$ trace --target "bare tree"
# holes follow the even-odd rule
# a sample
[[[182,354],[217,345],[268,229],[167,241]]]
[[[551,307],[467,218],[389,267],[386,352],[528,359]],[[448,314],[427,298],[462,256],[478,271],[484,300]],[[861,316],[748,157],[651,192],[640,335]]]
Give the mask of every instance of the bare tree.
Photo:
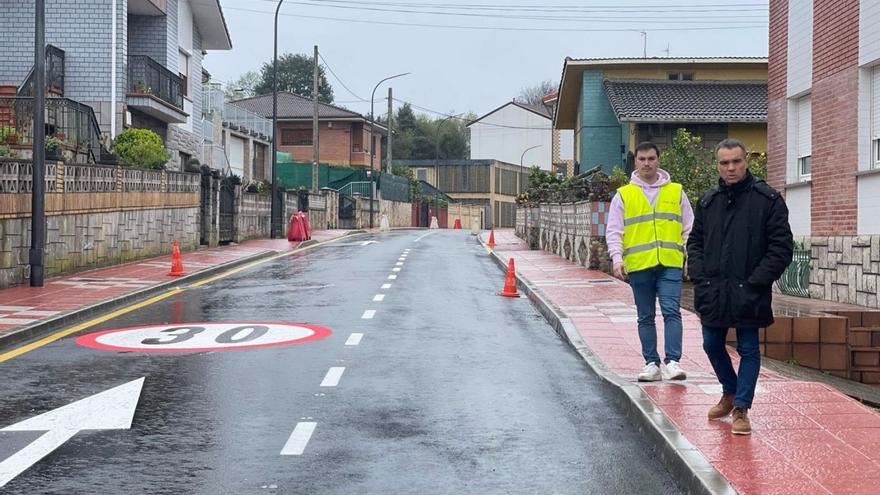
[[[535,85],[521,88],[519,95],[515,98],[516,102],[538,105],[542,104],[542,97],[548,94],[555,92],[559,85],[550,80],[545,80]]]

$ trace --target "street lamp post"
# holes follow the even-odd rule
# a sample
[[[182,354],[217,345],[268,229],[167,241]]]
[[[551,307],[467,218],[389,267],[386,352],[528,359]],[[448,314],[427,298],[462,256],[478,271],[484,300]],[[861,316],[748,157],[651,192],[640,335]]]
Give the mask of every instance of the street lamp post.
[[[373,229],[374,207],[374,159],[375,153],[374,140],[375,142],[374,133],[375,128],[374,111],[374,100],[375,92],[382,83],[391,79],[411,74],[408,72],[387,77],[378,82],[371,93],[370,124],[371,122],[370,143],[370,195],[369,226]]]
[[[35,55],[33,89],[33,130],[32,159],[31,230],[31,247],[29,253],[30,275],[30,287],[43,287],[44,277],[44,267],[43,263],[45,228],[45,150],[44,146],[45,138],[45,117],[44,113],[45,99],[45,0],[35,0]]]
[[[276,8],[274,22],[273,80],[272,103],[272,117],[273,131],[271,151],[271,173],[272,177],[271,186],[270,233],[270,238],[274,239],[280,234],[281,228],[281,215],[279,211],[277,183],[276,175],[277,171],[277,140],[280,134],[277,124],[277,68],[278,36],[278,20],[280,9],[284,0],[279,0]]]
[[[435,140],[435,167],[439,162],[439,154],[440,144],[442,125],[447,121],[454,118],[458,118],[461,114],[457,114],[455,115],[449,115],[440,120],[437,125],[437,136]]]
[[[524,171],[524,167],[523,162],[525,154],[530,150],[538,148],[543,145],[536,145],[525,149],[521,155],[520,166],[520,176],[517,181],[517,198],[519,197],[522,191],[521,190],[522,175]]]

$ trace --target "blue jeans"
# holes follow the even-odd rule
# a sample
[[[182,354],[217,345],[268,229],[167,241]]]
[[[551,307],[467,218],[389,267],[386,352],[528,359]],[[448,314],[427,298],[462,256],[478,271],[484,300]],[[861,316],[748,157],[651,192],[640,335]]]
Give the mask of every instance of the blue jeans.
[[[672,360],[679,361],[681,357],[682,341],[682,326],[680,304],[682,269],[658,266],[649,269],[628,273],[629,282],[633,291],[638,317],[638,330],[645,362],[660,364],[660,358],[657,351],[657,337],[655,320],[656,314],[656,302],[658,298],[664,321],[665,363]]]
[[[711,363],[725,395],[734,395],[733,406],[747,409],[751,407],[760,370],[759,328],[750,327],[737,328],[737,351],[740,356],[739,374],[734,371],[730,357],[724,343],[729,329],[703,326],[703,347]]]

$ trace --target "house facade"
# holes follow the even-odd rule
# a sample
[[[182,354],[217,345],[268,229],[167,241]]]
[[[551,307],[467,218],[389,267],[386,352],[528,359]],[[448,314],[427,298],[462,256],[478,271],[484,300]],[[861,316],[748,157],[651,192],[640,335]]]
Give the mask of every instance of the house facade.
[[[551,115],[547,108],[542,105],[533,105],[511,101],[466,124],[470,134],[470,160],[485,159],[530,166],[536,165],[545,170],[551,170],[553,141]]]
[[[553,170],[565,177],[570,177],[574,175],[574,131],[570,129],[558,129],[554,128],[552,131],[552,143],[551,162],[553,166]],[[558,102],[558,91],[542,97],[542,104],[550,113],[551,119],[555,116]]]
[[[417,180],[423,181],[452,198],[457,202],[466,205],[481,206],[484,210],[484,217],[490,220],[490,225],[495,227],[513,228],[515,224],[517,195],[528,188],[528,168],[517,164],[508,163],[497,160],[484,160],[394,160],[393,165],[411,167]]]
[[[271,142],[273,138],[272,121],[227,101],[221,84],[209,82],[203,86],[203,105],[201,127],[204,140],[200,159],[201,163],[222,171],[227,171],[242,178],[245,182],[258,181],[271,181]]]
[[[706,146],[712,146],[728,136],[742,140],[752,152],[765,152],[767,144],[767,58],[657,58],[575,59],[567,58],[564,64],[554,119],[554,129],[574,130],[573,151],[576,171],[582,172],[597,166],[610,173],[614,167],[629,168],[632,163],[633,151],[638,142],[652,141],[662,149],[670,144],[676,128],[684,128],[701,137]]]
[[[880,21],[880,3],[866,0],[770,0],[768,182],[785,194],[793,232],[810,256],[809,290],[811,297],[879,308],[878,281],[880,274],[880,31],[876,27]]]
[[[369,167],[372,152],[374,167],[378,170],[381,165],[381,141],[385,128],[377,124],[375,133],[371,137],[371,125],[368,118],[354,112],[329,104],[319,102],[318,138],[319,158],[320,163],[358,167]],[[290,153],[294,162],[311,162],[313,158],[313,100],[288,92],[280,92],[277,96],[277,115],[278,125],[274,134],[277,139],[276,147],[279,152]],[[232,101],[231,104],[268,119],[272,118],[272,94]]]
[[[46,42],[61,54],[60,70],[56,75],[62,84],[49,87],[49,94],[70,101],[70,105],[85,104],[93,110],[96,126],[101,136],[113,138],[127,127],[147,128],[158,132],[173,156],[166,168],[179,169],[188,159],[202,156],[202,133],[198,126],[202,112],[202,60],[209,50],[231,50],[231,42],[219,0],[83,0],[77,2],[46,0]],[[21,96],[28,90],[27,82],[33,66],[34,3],[15,0],[0,0],[0,76],[0,92]]]

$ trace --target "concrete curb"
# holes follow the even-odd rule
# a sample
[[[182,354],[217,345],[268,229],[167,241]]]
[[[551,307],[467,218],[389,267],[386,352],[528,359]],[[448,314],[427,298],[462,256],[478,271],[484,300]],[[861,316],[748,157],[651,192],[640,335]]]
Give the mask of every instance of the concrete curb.
[[[691,494],[724,495],[737,493],[729,483],[702,454],[699,450],[684,437],[672,421],[650,399],[639,386],[621,379],[618,375],[610,371],[583,340],[572,323],[559,308],[554,306],[541,294],[540,290],[531,286],[526,278],[517,273],[517,284],[548,322],[557,334],[571,346],[581,356],[611,394],[617,404],[638,427],[640,432],[652,443],[664,464],[682,489]],[[508,265],[491,249],[491,258],[505,272]],[[482,239],[478,236],[479,242],[485,246]]]
[[[351,231],[340,237],[326,241],[317,241],[311,240],[302,242],[295,248],[289,251],[266,251],[211,267],[203,270],[179,277],[133,292],[87,306],[13,330],[9,334],[0,335],[0,350],[13,346],[34,341],[60,329],[80,323],[90,318],[148,298],[152,296],[178,286],[183,286],[228,270],[257,261],[284,253],[292,254],[303,249],[355,235],[365,234],[365,231]]]

